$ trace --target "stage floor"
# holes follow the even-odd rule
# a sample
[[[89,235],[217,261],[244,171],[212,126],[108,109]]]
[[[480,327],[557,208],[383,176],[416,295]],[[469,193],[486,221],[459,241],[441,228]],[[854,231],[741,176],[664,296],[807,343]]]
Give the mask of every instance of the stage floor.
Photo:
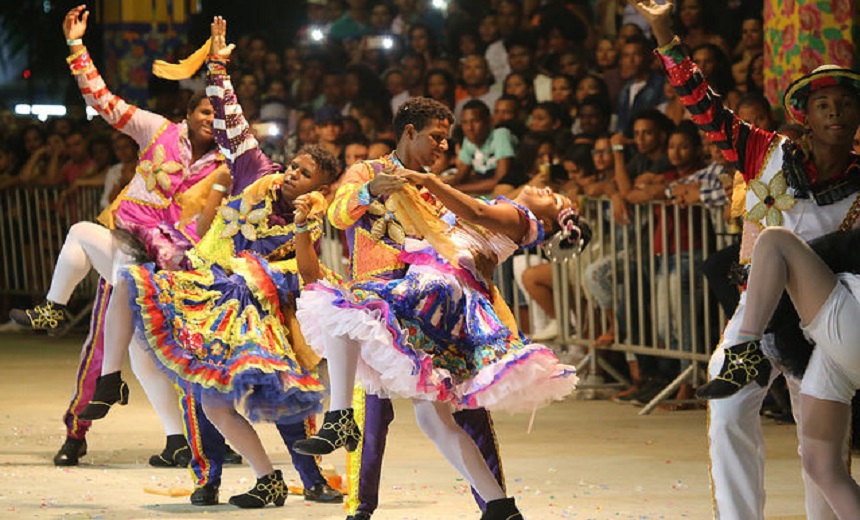
[[[226,504],[228,496],[248,490],[255,479],[248,465],[226,467],[221,492],[222,505],[204,508],[191,506],[187,497],[169,497],[146,493],[143,488],[192,487],[186,469],[160,469],[147,466],[147,458],[163,448],[163,432],[156,416],[128,368],[124,371],[131,387],[131,404],[113,409],[107,418],[96,423],[88,435],[89,453],[76,468],[54,468],[51,459],[65,438],[61,418],[70,396],[82,337],[55,339],[42,336],[1,335],[0,344],[0,518],[76,518],[121,519],[144,518],[213,519],[242,517],[314,520],[346,518],[342,506],[305,503],[301,497],[291,496],[285,507],[243,511]],[[509,490],[528,519],[706,519],[711,517],[705,410],[654,413],[640,418],[635,407],[573,397],[537,412],[532,433],[527,433],[529,417],[497,414],[495,420]],[[416,426],[410,404],[399,400],[388,443],[376,520],[478,518],[480,514],[463,480],[452,470]],[[766,478],[768,519],[803,518],[803,494],[794,427],[764,420],[768,457]],[[275,427],[264,424],[257,428],[276,465],[291,481],[298,478]],[[343,452],[322,461],[343,473],[345,462]]]

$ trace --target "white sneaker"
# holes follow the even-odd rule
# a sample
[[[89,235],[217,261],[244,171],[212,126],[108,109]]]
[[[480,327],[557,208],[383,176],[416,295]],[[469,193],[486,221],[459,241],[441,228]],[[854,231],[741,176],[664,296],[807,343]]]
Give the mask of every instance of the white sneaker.
[[[558,330],[559,326],[556,319],[550,319],[542,329],[530,335],[530,339],[533,341],[545,341],[553,339],[557,337],[559,332]]]

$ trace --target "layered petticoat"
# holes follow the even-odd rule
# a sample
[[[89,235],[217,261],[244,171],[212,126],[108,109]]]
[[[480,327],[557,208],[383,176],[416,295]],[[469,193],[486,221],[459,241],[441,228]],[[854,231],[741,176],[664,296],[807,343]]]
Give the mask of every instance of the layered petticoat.
[[[404,260],[412,264],[404,279],[355,283],[351,290],[325,282],[309,285],[297,301],[297,314],[306,341],[324,358],[328,346],[344,337],[354,340],[361,348],[357,373],[368,392],[385,397],[413,398],[448,402],[458,409],[483,407],[492,410],[529,411],[565,397],[574,389],[577,381],[574,367],[561,364],[550,348],[529,342],[503,324],[494,307],[488,290],[466,270],[451,265],[426,250],[404,255]]]
[[[216,393],[241,405],[249,419],[282,422],[301,421],[308,415],[320,411],[325,389],[312,372],[305,369],[298,363],[290,344],[280,305],[296,296],[299,288],[297,276],[272,267],[267,261],[252,253],[244,252],[230,260],[230,265],[208,264],[203,269],[186,271],[156,271],[153,263],[131,267],[126,275],[130,288],[130,298],[137,329],[162,367],[169,375],[183,379],[207,392]]]

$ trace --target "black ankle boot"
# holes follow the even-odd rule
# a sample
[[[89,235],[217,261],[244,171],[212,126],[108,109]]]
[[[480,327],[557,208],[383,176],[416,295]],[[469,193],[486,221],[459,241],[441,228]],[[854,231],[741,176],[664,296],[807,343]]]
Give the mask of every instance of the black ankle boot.
[[[229,444],[225,444],[225,450],[223,460],[223,464],[233,464],[238,465],[243,463],[243,459],[241,455],[234,450]]]
[[[305,440],[296,441],[292,447],[295,452],[305,455],[323,455],[328,454],[341,447],[345,447],[349,453],[356,449],[361,438],[361,434],[354,419],[352,407],[345,409],[325,412],[323,425],[316,434]]]
[[[760,340],[753,340],[725,348],[725,358],[719,374],[713,379],[696,390],[696,397],[700,399],[716,399],[728,397],[735,394],[746,385],[754,381],[762,387],[767,386],[772,368],[770,362],[764,354],[760,346]]]
[[[219,487],[212,484],[208,484],[196,488],[190,497],[190,500],[193,505],[200,506],[204,506],[217,505],[219,502]]]
[[[523,516],[517,508],[515,502],[514,498],[505,498],[486,502],[486,508],[481,516],[481,520],[523,520]]]
[[[82,458],[87,452],[87,444],[85,439],[79,439],[67,438],[63,445],[55,456],[53,461],[56,466],[73,466],[78,465],[80,456]]]
[[[261,508],[270,503],[274,503],[275,506],[283,506],[287,498],[288,491],[280,470],[275,470],[274,472],[261,478],[257,479],[255,487],[244,494],[233,496],[229,499],[229,504],[242,508]]]
[[[44,302],[30,309],[12,309],[10,312],[10,318],[19,325],[30,328],[34,330],[42,330],[47,331],[49,335],[59,335],[63,333],[70,323],[71,316],[65,306],[46,299]]]
[[[344,499],[343,494],[330,486],[327,482],[320,482],[309,488],[305,488],[303,491],[303,496],[306,501],[310,501],[324,503],[342,503]]]
[[[150,465],[156,467],[186,467],[189,463],[191,459],[191,455],[190,448],[184,436],[178,434],[167,436],[166,445],[161,454],[151,456],[149,460]]]
[[[90,421],[100,419],[106,416],[111,406],[117,402],[121,405],[125,405],[128,403],[129,391],[127,384],[121,379],[121,373],[119,371],[97,377],[97,385],[92,399],[85,409],[79,414],[78,418],[82,420],[88,420]]]

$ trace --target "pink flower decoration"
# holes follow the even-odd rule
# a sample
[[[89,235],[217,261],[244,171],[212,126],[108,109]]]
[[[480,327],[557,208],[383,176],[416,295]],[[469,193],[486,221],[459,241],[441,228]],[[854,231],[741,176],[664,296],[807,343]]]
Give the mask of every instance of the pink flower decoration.
[[[852,57],[853,49],[851,43],[844,39],[838,40],[830,40],[828,43],[828,51],[830,56],[830,60],[832,63],[846,67],[850,67],[853,61]]]
[[[795,47],[797,42],[796,37],[796,27],[793,25],[788,25],[783,29],[782,36],[782,49],[789,50]]]
[[[820,31],[822,23],[821,13],[817,6],[805,5],[800,7],[799,12],[801,29],[805,31]]]
[[[853,9],[855,9],[855,0],[832,0],[832,4],[831,8],[834,19],[837,22],[848,22],[851,18],[853,13]]]
[[[817,51],[807,47],[802,49],[800,55],[802,71],[805,74],[810,72],[822,64],[823,62],[821,54]],[[789,83],[786,83],[787,86]]]

